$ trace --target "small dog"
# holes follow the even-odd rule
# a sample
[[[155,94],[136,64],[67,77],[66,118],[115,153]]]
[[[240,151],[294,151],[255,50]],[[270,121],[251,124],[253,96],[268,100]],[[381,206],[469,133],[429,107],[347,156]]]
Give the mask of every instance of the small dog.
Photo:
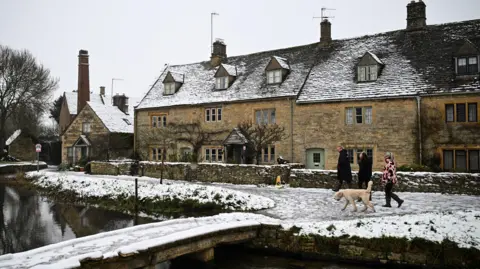
[[[349,203],[352,204],[353,208],[354,208],[353,212],[357,212],[357,208],[355,202],[355,201],[360,198],[366,207],[361,211],[363,212],[367,210],[369,206],[370,207],[372,208],[375,213],[375,209],[373,205],[369,200],[370,195],[373,183],[373,181],[369,181],[367,189],[347,189],[341,190],[335,193],[334,198],[335,200],[339,201],[343,197],[345,197],[346,201],[346,203],[342,210],[342,211],[345,210]]]

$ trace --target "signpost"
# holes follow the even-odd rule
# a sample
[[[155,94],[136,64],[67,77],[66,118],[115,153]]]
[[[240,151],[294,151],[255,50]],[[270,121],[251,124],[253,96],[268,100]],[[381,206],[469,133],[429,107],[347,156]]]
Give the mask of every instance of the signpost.
[[[42,148],[41,144],[36,144],[35,147],[37,155],[37,172],[39,172],[39,153],[41,152],[41,148]]]

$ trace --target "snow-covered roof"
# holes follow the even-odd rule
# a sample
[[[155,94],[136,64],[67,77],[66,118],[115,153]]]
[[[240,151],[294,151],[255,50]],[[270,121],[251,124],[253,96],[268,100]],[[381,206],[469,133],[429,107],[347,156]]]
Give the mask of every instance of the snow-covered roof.
[[[90,107],[103,123],[108,130],[113,133],[133,133],[134,130],[133,125],[133,114],[127,115],[120,110],[120,109],[115,106],[109,105],[105,105],[92,102],[87,102]]]
[[[170,71],[170,73],[175,81],[175,82],[179,82],[183,83],[184,81],[184,74],[182,73]]]
[[[285,69],[290,70],[290,67],[288,63],[288,60],[282,57],[277,56],[273,56],[280,65],[281,67]]]
[[[384,64],[378,57],[378,56],[373,53],[369,51],[366,52],[378,63],[382,65],[384,65]]]
[[[230,76],[237,76],[237,70],[235,66],[234,65],[224,64],[222,62],[221,66],[223,66],[223,67],[227,72]]]
[[[77,101],[78,103],[77,96],[77,92],[65,92],[65,96],[69,110],[70,114],[72,115],[76,115],[77,113]],[[95,94],[91,93],[90,96],[90,102],[95,103],[102,104],[106,103],[107,104],[111,104],[111,96],[102,96],[99,94]]]
[[[456,79],[452,56],[467,39],[479,44],[480,20],[468,21],[428,26],[426,31],[411,33],[401,30],[374,35],[342,40],[334,40],[331,47],[323,48],[318,51],[318,62],[313,68],[296,103],[324,102],[379,98],[405,97],[419,94],[426,95],[433,93],[458,92],[473,91],[480,92],[480,83],[476,82],[467,82]],[[376,81],[356,83],[356,66],[359,58],[367,52],[376,60],[384,64]]]
[[[7,140],[6,139],[5,145],[8,146],[15,141],[15,140],[21,133],[21,129],[16,130]]]
[[[217,69],[210,67],[210,61],[183,65],[177,65],[169,66],[160,76],[138,106],[139,109],[169,106],[212,103],[217,102],[227,102],[243,100],[251,100],[268,98],[291,97],[295,97],[298,93],[304,82],[307,75],[315,60],[315,53],[313,53],[317,47],[317,43],[285,49],[264,52],[241,56],[229,57],[226,62],[228,65],[235,66],[237,70],[237,76],[235,80],[228,89],[221,91],[215,91],[215,80],[214,75]],[[290,73],[281,84],[273,85],[267,85],[265,73],[265,68],[270,61],[272,56],[277,56],[290,59]],[[171,95],[164,95],[164,86],[162,82],[169,71],[177,72],[185,75],[183,84],[175,94]]]

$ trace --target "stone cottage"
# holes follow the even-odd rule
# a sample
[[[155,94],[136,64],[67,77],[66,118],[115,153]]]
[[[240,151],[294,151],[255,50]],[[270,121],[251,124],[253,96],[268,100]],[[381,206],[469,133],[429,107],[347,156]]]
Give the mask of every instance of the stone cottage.
[[[89,77],[88,54],[87,50],[80,50],[79,57],[79,66],[78,70],[79,76],[78,90],[73,93],[65,93],[64,101],[62,105],[60,119],[62,146],[62,162],[71,164],[86,160],[106,160],[120,158],[130,158],[133,152],[133,106],[129,106],[129,97],[117,94],[112,98],[112,104],[105,94],[105,88],[101,87],[100,95],[91,95],[89,87]],[[136,104],[135,99],[132,103]]]
[[[145,143],[140,134],[165,127],[169,123],[199,121],[204,129],[228,131],[202,147],[202,160],[225,162],[225,150],[232,147],[239,148],[245,142],[234,128],[239,122],[249,119],[256,123],[274,123],[286,127],[288,138],[262,150],[262,161],[272,162],[280,155],[294,162],[300,162],[312,169],[336,169],[338,154],[335,146],[342,145],[348,150],[352,167],[356,170],[358,154],[363,151],[373,158],[375,170],[382,167],[384,151],[394,152],[398,165],[415,164],[433,164],[450,171],[480,171],[480,127],[478,105],[480,101],[479,63],[480,51],[480,19],[436,25],[426,25],[426,3],[411,1],[406,8],[406,29],[349,39],[331,40],[332,24],[327,20],[321,21],[320,42],[302,46],[227,58],[225,44],[221,41],[215,42],[210,61],[184,65],[167,66],[135,111],[135,147],[153,161],[172,153],[162,153],[161,141]],[[185,144],[167,148],[178,155],[190,149]],[[231,136],[236,144],[228,146]]]

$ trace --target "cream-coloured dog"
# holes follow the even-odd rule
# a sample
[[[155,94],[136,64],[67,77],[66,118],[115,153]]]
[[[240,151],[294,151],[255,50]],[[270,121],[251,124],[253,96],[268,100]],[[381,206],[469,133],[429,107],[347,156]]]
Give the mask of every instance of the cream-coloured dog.
[[[339,201],[343,196],[346,200],[346,203],[342,210],[342,211],[345,210],[349,203],[352,204],[353,208],[354,208],[353,212],[357,212],[357,208],[355,202],[355,201],[360,198],[366,207],[361,211],[363,212],[367,210],[369,206],[370,207],[372,208],[375,213],[375,209],[373,205],[369,200],[373,183],[373,181],[369,181],[367,189],[347,189],[341,190],[335,193],[334,198],[335,200]]]

